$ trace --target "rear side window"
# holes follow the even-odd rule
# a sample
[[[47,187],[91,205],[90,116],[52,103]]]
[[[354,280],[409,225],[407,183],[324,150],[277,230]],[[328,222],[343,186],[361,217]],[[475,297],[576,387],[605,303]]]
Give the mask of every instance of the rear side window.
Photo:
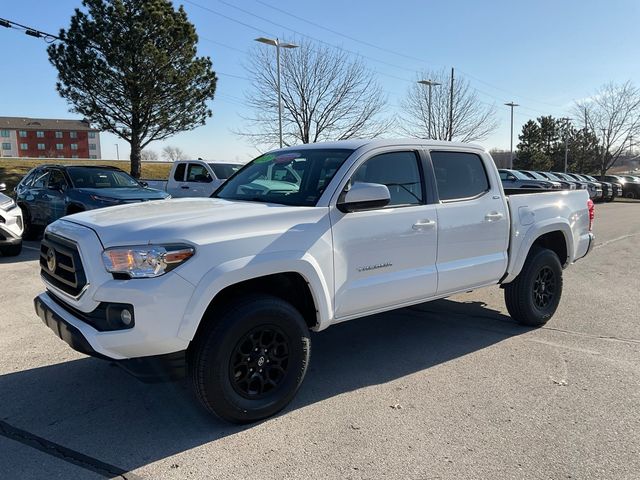
[[[185,180],[184,179],[186,166],[185,162],[180,164],[178,164],[174,173],[174,180],[181,182]]]
[[[352,177],[352,182],[361,182],[383,184],[388,187],[390,194],[389,206],[410,205],[423,204],[423,197],[421,177],[418,165],[418,158],[414,152],[393,152],[374,156],[361,165]]]
[[[434,169],[440,200],[444,201],[465,199],[475,197],[489,190],[489,184],[486,172],[481,157],[473,153],[459,152],[444,152],[432,151],[430,153]]]

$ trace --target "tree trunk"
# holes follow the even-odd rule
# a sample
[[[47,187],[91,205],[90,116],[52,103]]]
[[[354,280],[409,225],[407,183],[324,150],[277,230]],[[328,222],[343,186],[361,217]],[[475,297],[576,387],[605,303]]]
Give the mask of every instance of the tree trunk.
[[[141,176],[141,152],[140,141],[137,135],[132,134],[132,137],[130,142],[131,152],[130,150],[131,175],[138,180]]]

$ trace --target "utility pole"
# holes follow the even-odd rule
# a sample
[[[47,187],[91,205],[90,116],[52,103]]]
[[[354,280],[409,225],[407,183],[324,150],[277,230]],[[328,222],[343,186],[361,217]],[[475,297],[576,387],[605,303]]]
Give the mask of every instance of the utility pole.
[[[601,128],[601,130],[603,134],[603,145],[602,149],[601,170],[601,174],[606,174],[605,162],[606,160],[606,147],[605,149],[606,141],[606,135],[607,129],[603,128]]]
[[[114,144],[116,148],[117,160],[120,160],[119,155],[119,146],[118,144]]]
[[[450,93],[449,117],[449,123],[448,140],[452,142],[453,130],[453,111],[454,89],[454,69],[453,66],[451,70]]]
[[[513,123],[514,113],[514,107],[516,107],[520,105],[515,103],[516,102],[510,101],[512,102],[505,103],[505,105],[510,107],[511,109],[511,114],[510,119],[511,117],[510,126],[511,124],[510,131],[511,129],[510,140],[510,150],[509,163],[508,168],[511,169],[513,168],[513,127],[514,121]]]
[[[568,135],[569,123],[572,119],[568,117],[564,117],[560,119],[565,121],[564,138],[564,145],[565,149],[564,160],[564,173],[567,173],[568,165]]]
[[[430,80],[419,80],[417,83],[428,86],[428,134],[429,140],[433,138],[431,129],[432,121],[432,87],[441,85],[441,83],[433,81],[429,79]]]

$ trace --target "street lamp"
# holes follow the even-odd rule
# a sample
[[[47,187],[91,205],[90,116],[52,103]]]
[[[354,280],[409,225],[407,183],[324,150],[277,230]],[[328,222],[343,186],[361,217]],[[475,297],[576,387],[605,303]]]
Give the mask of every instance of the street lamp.
[[[279,137],[280,149],[283,145],[282,122],[282,105],[281,84],[280,61],[280,48],[294,49],[299,46],[291,43],[281,43],[278,38],[275,39],[271,39],[263,37],[255,38],[255,41],[276,47],[277,78],[278,102]]]
[[[509,168],[510,169],[514,168],[513,167],[513,123],[514,107],[520,106],[512,101],[511,102],[505,103],[505,105],[510,107],[511,109],[511,125],[510,146]]]
[[[432,87],[441,85],[441,83],[433,81],[429,79],[430,80],[419,80],[417,83],[428,86],[428,133],[429,139],[432,139],[431,127],[432,121],[432,107],[431,109],[432,101]]]

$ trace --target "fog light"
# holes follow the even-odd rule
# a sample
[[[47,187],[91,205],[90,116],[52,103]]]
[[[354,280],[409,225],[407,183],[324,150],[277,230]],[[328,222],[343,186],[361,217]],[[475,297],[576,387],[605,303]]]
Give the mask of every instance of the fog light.
[[[124,325],[128,326],[131,324],[132,320],[132,316],[131,312],[127,309],[122,309],[120,315],[121,320]]]

